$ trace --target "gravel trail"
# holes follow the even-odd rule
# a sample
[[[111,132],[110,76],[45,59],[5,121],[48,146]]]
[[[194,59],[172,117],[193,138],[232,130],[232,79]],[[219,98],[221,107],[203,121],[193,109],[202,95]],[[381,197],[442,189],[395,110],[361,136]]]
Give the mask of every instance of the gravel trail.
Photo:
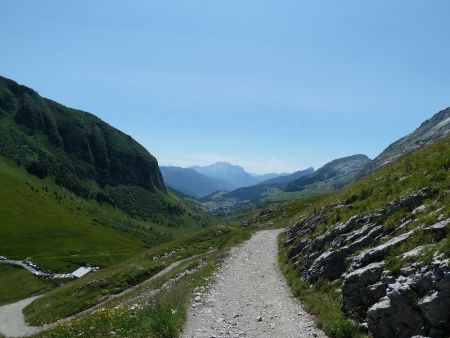
[[[229,256],[215,276],[215,280],[209,291],[203,294],[200,292],[196,293],[183,333],[184,338],[241,337],[293,338],[306,337],[327,337],[324,333],[315,326],[312,317],[304,311],[299,303],[293,296],[279,268],[277,258],[278,249],[277,244],[277,237],[281,230],[268,230],[259,232],[242,245],[232,249]]]
[[[8,337],[22,337],[31,335],[39,332],[42,329],[39,327],[33,327],[26,325],[24,316],[22,310],[40,296],[35,296],[20,301],[18,302],[0,307],[0,333]]]

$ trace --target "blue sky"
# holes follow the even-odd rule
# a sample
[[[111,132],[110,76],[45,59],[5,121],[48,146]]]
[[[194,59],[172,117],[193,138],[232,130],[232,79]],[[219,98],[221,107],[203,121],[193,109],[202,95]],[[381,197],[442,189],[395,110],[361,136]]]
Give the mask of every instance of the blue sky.
[[[161,164],[188,165],[227,161],[241,165],[252,172],[291,171],[311,166],[317,167],[335,158],[360,153],[373,157],[393,141],[413,130],[423,121],[450,104],[450,0],[306,1],[260,1],[232,0],[222,1],[80,0],[71,2],[56,0],[0,1],[0,74],[33,88],[43,95],[67,105],[94,113],[112,125],[131,135],[157,157]]]

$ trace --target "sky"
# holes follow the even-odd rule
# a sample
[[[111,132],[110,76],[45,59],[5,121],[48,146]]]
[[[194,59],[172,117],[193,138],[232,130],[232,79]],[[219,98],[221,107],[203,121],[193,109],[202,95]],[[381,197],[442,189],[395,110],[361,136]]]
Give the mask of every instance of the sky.
[[[42,95],[68,106],[88,111],[131,136],[143,145],[163,164],[183,166],[204,165],[219,161],[229,161],[255,173],[290,172],[311,166],[318,167],[333,159],[362,152],[373,158],[392,142],[412,131],[422,122],[450,104],[450,0],[378,0],[374,1],[348,0],[273,1],[255,0],[198,1],[194,0],[95,0],[62,1],[58,0],[6,0],[0,2],[0,74],[36,90]]]

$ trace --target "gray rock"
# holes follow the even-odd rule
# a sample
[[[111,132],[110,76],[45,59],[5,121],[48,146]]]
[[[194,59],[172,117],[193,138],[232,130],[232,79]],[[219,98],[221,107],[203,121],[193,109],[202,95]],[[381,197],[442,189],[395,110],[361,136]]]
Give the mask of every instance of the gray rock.
[[[430,226],[425,228],[425,230],[436,231],[444,231],[447,227],[448,224],[450,224],[450,219],[445,219],[447,220],[443,220]]]
[[[312,265],[310,269],[306,272],[306,277],[308,281],[313,282],[317,281],[319,277],[323,277],[332,280],[338,278],[346,269],[345,258],[351,253],[347,247],[336,250],[329,250],[324,253],[317,258]]]
[[[417,262],[411,266],[415,272],[408,276],[400,276],[388,286],[385,297],[368,309],[367,316],[369,331],[374,337],[407,337],[415,335],[423,335],[433,337],[448,337],[450,333],[450,270],[448,266],[448,260],[435,259],[430,266],[423,266]]]
[[[388,241],[374,248],[371,248],[364,251],[354,259],[352,266],[357,268],[373,262],[379,261],[383,259],[388,253],[390,249],[397,246],[401,243],[405,241],[413,235],[415,231],[412,230],[408,232],[395,237]]]
[[[426,206],[422,204],[422,205],[419,206],[414,209],[411,214],[414,215],[416,215],[425,211],[426,207]]]
[[[386,285],[382,283],[379,283],[384,267],[384,262],[376,262],[354,271],[344,276],[344,280],[342,286],[343,308],[346,313],[360,317],[364,317],[368,307],[378,301],[385,293]]]
[[[418,334],[425,335],[425,330],[423,317],[420,312],[416,309],[412,301],[412,290],[408,288],[400,288],[390,295],[383,298],[377,303],[373,305],[368,309],[367,316],[369,331],[374,338],[397,337],[410,337]]]

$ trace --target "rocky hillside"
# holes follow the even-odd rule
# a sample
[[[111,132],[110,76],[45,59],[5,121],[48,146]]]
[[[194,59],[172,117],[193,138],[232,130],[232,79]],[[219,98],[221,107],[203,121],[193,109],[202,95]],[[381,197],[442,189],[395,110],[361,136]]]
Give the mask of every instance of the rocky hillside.
[[[294,191],[299,191],[312,190],[316,193],[319,192],[323,193],[337,190],[341,188],[354,180],[359,173],[371,160],[365,155],[354,155],[348,157],[340,158],[332,161],[326,164],[311,175],[307,175],[289,183],[286,187],[285,191],[291,192]]]
[[[160,167],[165,184],[169,187],[183,194],[196,198],[200,198],[217,191],[228,191],[233,189],[233,185],[224,180],[203,175],[194,170],[189,168],[171,167],[162,166],[164,167]]]
[[[447,138],[412,154],[366,178],[340,193],[303,203],[292,219],[283,245],[287,248],[289,260],[296,268],[299,278],[313,285],[330,284],[329,289],[338,293],[342,303],[342,309],[348,317],[358,322],[361,330],[368,332],[374,337],[410,337],[416,335],[432,337],[450,337],[450,174],[450,139]]]
[[[410,134],[400,139],[392,144],[387,148],[377,157],[361,172],[360,176],[365,176],[386,165],[395,161],[404,155],[412,152],[424,146],[432,143],[440,139],[450,136],[450,108],[440,111],[427,121],[423,122],[420,127]]]

